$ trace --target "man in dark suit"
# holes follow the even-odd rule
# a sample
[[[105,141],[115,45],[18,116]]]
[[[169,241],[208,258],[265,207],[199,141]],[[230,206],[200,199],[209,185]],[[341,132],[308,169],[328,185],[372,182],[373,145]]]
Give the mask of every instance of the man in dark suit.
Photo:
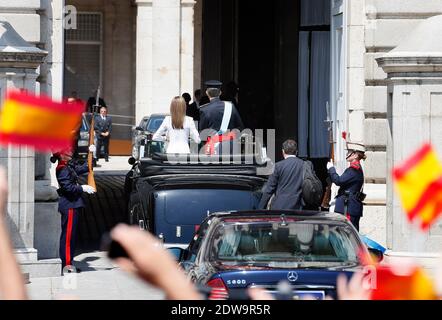
[[[212,80],[205,83],[207,87],[206,93],[210,100],[210,103],[200,106],[200,115],[199,130],[201,131],[205,129],[212,129],[214,133],[222,133],[220,131],[224,115],[226,108],[226,102],[220,100],[222,82]],[[241,131],[244,130],[243,122],[235,106],[232,104],[230,119],[228,122],[227,129],[230,130],[237,129]]]
[[[266,209],[268,202],[274,193],[275,196],[271,204],[271,209],[278,210],[287,210],[291,209],[298,210],[302,209],[303,204],[302,199],[303,169],[304,161],[296,157],[297,151],[297,145],[296,141],[290,139],[283,143],[283,155],[285,160],[276,163],[274,172],[270,177],[263,189],[263,193],[259,207],[262,209]]]
[[[200,119],[199,109],[201,96],[201,90],[199,89],[195,91],[194,96],[194,102],[187,106],[186,115],[191,117],[195,120],[193,121],[199,121]]]
[[[112,127],[112,121],[111,117],[107,115],[107,108],[101,105],[100,110],[100,115],[95,117],[95,123],[94,128],[97,139],[96,157],[95,162],[102,156],[104,157],[106,162],[108,162],[109,152],[109,144]],[[104,147],[104,151],[102,155],[101,151],[102,146]]]

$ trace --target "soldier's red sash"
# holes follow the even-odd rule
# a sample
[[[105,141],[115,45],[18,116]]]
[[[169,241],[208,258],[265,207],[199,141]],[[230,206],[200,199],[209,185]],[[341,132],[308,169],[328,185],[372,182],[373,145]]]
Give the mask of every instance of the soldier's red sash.
[[[230,132],[226,134],[212,136],[207,138],[206,149],[206,154],[209,155],[214,155],[215,153],[216,144],[219,143],[228,141],[233,140],[237,137],[236,136],[235,132]]]

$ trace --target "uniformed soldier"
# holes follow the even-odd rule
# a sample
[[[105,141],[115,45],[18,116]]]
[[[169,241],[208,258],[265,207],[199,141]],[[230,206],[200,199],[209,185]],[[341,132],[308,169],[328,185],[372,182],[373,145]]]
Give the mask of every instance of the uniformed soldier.
[[[223,149],[228,151],[230,148],[230,153],[233,153],[233,141],[238,138],[236,133],[229,131],[236,129],[240,131],[244,130],[243,122],[236,108],[233,103],[220,100],[221,90],[222,83],[220,81],[212,80],[205,83],[207,87],[206,93],[210,100],[210,103],[200,106],[200,116],[199,129],[203,140],[207,134],[206,154],[221,154]]]
[[[97,192],[92,186],[86,185],[80,185],[78,182],[78,176],[88,172],[88,165],[86,161],[83,165],[78,165],[72,160],[73,154],[72,150],[68,149],[54,154],[52,161],[54,162],[58,160],[58,165],[56,169],[56,175],[59,186],[58,192],[59,196],[59,205],[58,209],[61,215],[61,227],[60,246],[59,251],[63,269],[67,266],[72,267],[73,256],[75,251],[76,231],[80,212],[85,206],[82,197],[83,192],[90,194]],[[91,144],[89,150],[94,153],[95,146]]]
[[[224,132],[220,132],[223,120],[224,115],[226,110],[226,103],[220,100],[221,90],[222,83],[220,81],[212,80],[205,83],[207,87],[206,93],[210,100],[210,103],[200,106],[200,115],[199,130],[201,131],[205,129],[211,129],[222,134]],[[231,114],[228,122],[227,129],[230,130],[237,129],[241,131],[244,130],[243,122],[235,106],[232,104]]]
[[[349,168],[347,168],[341,176],[337,174],[332,162],[327,163],[327,168],[332,182],[340,187],[336,199],[335,212],[345,214],[359,232],[359,221],[363,214],[363,202],[365,195],[363,192],[364,176],[360,161],[366,159],[365,148],[361,143],[349,143],[347,145],[347,155],[346,159],[350,164]]]

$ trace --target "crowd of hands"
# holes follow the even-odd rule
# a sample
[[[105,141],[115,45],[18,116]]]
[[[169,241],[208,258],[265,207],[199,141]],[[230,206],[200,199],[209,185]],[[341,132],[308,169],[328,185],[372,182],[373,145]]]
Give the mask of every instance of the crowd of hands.
[[[120,224],[111,231],[111,238],[122,246],[128,254],[128,258],[119,258],[114,261],[121,269],[158,288],[165,293],[165,298],[171,300],[200,300],[206,298],[188,278],[171,253],[164,248],[162,242],[150,233],[128,225]],[[20,268],[14,255],[13,248],[6,224],[6,215],[8,192],[8,183],[5,170],[0,167],[0,299],[13,300],[24,300],[28,298],[24,280]],[[337,298],[341,300],[366,300],[370,298],[370,291],[364,284],[364,275],[356,272],[350,280],[344,275],[340,275],[337,280]],[[247,293],[251,300],[273,300],[274,296],[259,288],[250,288]]]

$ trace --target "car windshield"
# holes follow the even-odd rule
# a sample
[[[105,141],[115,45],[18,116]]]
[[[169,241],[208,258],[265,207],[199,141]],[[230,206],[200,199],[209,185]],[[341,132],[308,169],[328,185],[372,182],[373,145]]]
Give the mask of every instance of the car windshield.
[[[146,131],[148,131],[154,133],[158,130],[162,123],[165,117],[163,116],[161,117],[151,117],[148,122],[147,125]]]
[[[358,255],[360,244],[355,233],[349,226],[337,223],[333,224],[314,221],[298,221],[294,222],[282,222],[226,223],[215,230],[212,239],[212,248],[209,259],[214,262],[232,265],[239,265],[243,264],[276,268],[319,267],[355,266],[359,264]]]

